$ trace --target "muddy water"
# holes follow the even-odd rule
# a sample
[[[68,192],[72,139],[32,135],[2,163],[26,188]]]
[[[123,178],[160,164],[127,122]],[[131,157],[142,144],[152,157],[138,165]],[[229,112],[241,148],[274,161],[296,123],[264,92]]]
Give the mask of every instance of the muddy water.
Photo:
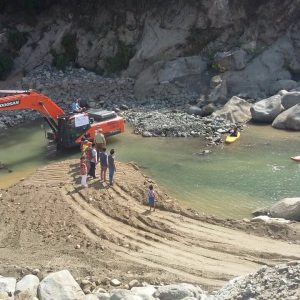
[[[249,126],[242,134],[239,141],[231,145],[214,148],[212,153],[208,155],[197,155],[201,150],[206,149],[201,143],[199,139],[152,138],[148,139],[132,135],[128,129],[125,134],[111,138],[109,142],[109,148],[113,147],[116,149],[117,159],[124,162],[135,161],[141,166],[144,172],[149,174],[158,183],[163,186],[175,197],[185,204],[209,213],[224,217],[248,217],[253,209],[269,205],[279,199],[286,197],[295,197],[300,195],[300,165],[290,160],[289,156],[300,155],[300,133],[279,131],[267,126]],[[39,166],[64,157],[78,157],[77,151],[73,151],[62,156],[51,158],[47,156],[47,143],[44,137],[44,132],[37,123],[8,130],[0,133],[0,161],[7,164],[14,172],[10,173],[4,170],[0,170],[0,187],[5,187],[30,174]]]

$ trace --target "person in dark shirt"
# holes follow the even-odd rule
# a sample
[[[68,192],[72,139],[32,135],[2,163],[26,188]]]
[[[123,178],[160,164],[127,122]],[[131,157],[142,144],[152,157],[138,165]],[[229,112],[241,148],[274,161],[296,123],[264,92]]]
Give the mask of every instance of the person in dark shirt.
[[[101,168],[100,175],[100,179],[104,181],[105,183],[106,179],[106,173],[108,165],[108,154],[106,152],[106,148],[102,148],[102,149],[99,155],[100,164]]]
[[[116,171],[115,160],[114,155],[115,151],[116,150],[112,149],[111,148],[110,153],[108,157],[108,161],[109,177],[109,184],[112,185],[113,185],[113,178],[114,174]]]
[[[230,132],[230,136],[235,137],[237,137],[238,133],[238,128],[239,127],[235,126],[231,129],[230,128],[229,134]]]

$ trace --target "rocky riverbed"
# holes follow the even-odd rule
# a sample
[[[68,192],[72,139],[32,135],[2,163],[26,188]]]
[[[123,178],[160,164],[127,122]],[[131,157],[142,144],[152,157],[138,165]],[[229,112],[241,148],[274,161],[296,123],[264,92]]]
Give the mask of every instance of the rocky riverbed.
[[[162,94],[160,97],[146,101],[140,101],[135,98],[133,89],[134,85],[134,80],[129,78],[105,78],[82,68],[80,69],[69,68],[63,72],[50,67],[44,67],[36,69],[21,79],[22,80],[9,88],[16,89],[16,85],[21,89],[35,89],[48,96],[61,106],[64,110],[68,111],[71,103],[75,99],[79,99],[84,103],[88,103],[90,107],[107,109],[116,111],[123,115],[128,122],[133,125],[135,133],[140,134],[146,137],[157,136],[188,137],[196,137],[205,136],[210,144],[220,143],[221,139],[221,134],[229,130],[232,124],[221,117],[202,117],[203,111],[198,107],[192,105],[196,100],[196,95],[192,94],[183,88],[181,94],[171,95]],[[29,111],[12,111],[10,112],[2,112],[0,116],[0,128],[12,127],[25,121],[33,120],[41,116],[38,113]]]
[[[64,270],[56,272],[43,273],[38,269],[32,269],[28,267],[23,270],[24,277],[19,279],[12,277],[0,277],[0,299],[5,300],[13,299],[18,300],[26,299],[47,300],[53,299],[60,300],[168,300],[236,300],[247,299],[268,300],[272,299],[289,300],[298,300],[300,296],[300,263],[296,261],[292,261],[287,263],[271,267],[264,266],[256,272],[233,279],[222,288],[211,293],[206,292],[199,286],[186,283],[178,283],[167,285],[153,285],[134,279],[129,282],[123,282],[115,278],[105,278],[105,280],[100,280],[92,276],[75,280],[68,270]]]

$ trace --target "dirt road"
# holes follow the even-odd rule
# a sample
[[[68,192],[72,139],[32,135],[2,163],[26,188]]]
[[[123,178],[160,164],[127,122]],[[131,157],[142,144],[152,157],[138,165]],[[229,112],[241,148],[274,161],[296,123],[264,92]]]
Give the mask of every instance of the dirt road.
[[[6,190],[0,190],[0,226],[0,260],[2,265],[0,272],[8,274],[23,273],[26,266],[39,268],[45,272],[55,269],[67,268],[78,277],[94,276],[104,283],[109,278],[117,277],[126,283],[134,278],[143,279],[150,283],[171,282],[178,281],[196,283],[210,290],[223,285],[228,279],[257,270],[263,265],[272,265],[293,260],[300,260],[300,245],[296,243],[300,233],[298,223],[291,226],[262,226],[234,221],[219,220],[182,208],[154,183],[158,196],[158,209],[150,214],[145,204],[147,188],[152,180],[141,174],[137,167],[123,164],[118,166],[115,183],[111,188],[97,180],[91,181],[88,189],[82,189],[79,185],[77,161],[67,161],[50,165],[39,170],[32,176]],[[254,232],[263,235],[272,235],[279,238],[290,239],[290,242],[253,235]],[[236,226],[243,230],[234,230]]]

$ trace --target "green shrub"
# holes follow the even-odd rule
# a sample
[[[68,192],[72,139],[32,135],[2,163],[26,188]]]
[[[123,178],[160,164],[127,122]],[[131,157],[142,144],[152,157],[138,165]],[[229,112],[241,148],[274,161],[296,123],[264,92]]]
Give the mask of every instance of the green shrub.
[[[7,75],[11,70],[13,66],[13,58],[10,54],[6,53],[0,53],[0,78],[1,80],[5,79]]]
[[[131,49],[123,43],[124,42],[119,41],[118,46],[118,50],[115,56],[113,57],[107,58],[105,64],[105,73],[110,74],[116,73],[127,68],[130,60],[133,54]]]
[[[222,66],[218,63],[213,63],[212,66],[212,68],[220,73],[222,73],[226,72],[226,68],[223,66]]]

